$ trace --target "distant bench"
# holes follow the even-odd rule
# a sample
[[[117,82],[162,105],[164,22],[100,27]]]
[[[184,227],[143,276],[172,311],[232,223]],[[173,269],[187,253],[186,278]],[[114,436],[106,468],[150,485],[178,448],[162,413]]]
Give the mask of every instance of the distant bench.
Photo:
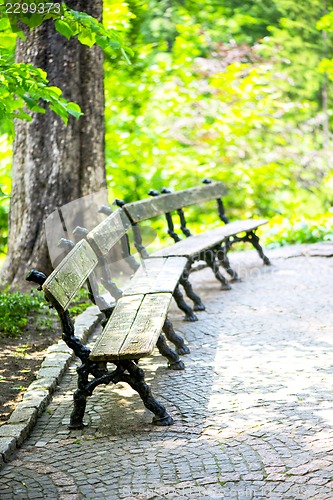
[[[131,223],[125,212],[126,211],[122,211],[122,219],[127,228],[132,227],[134,238],[134,244],[142,260],[142,266],[139,265],[132,254],[127,233],[121,238],[121,251],[124,261],[126,261],[134,273],[128,285],[122,294],[128,295],[136,293],[144,287],[148,287],[152,290],[159,291],[166,290],[171,291],[179,309],[185,313],[185,320],[190,321],[197,321],[197,317],[194,313],[192,308],[185,302],[179,286],[181,284],[187,295],[193,302],[195,311],[204,311],[205,307],[199,296],[194,290],[188,278],[190,266],[191,265],[186,257],[169,257],[169,256],[151,259],[147,250],[143,245],[140,227],[136,224],[131,225]],[[106,248],[101,247],[100,252],[101,268],[109,274],[102,278],[103,282],[108,283],[111,296],[114,285],[112,282],[112,265],[109,265],[109,253]],[[88,231],[81,227],[77,227],[73,232],[74,236],[80,238],[87,236]],[[112,213],[112,209],[108,206],[103,205],[99,211],[108,216]],[[110,234],[112,229],[110,223],[105,230],[106,234]],[[118,204],[122,206],[123,202]]]
[[[234,281],[238,279],[237,273],[231,268],[227,253],[235,242],[249,242],[257,251],[266,266],[270,263],[259,242],[259,238],[255,233],[257,228],[269,222],[265,219],[249,219],[230,222],[225,213],[222,196],[226,194],[226,188],[222,183],[205,180],[204,185],[171,193],[167,188],[160,193],[156,191],[150,191],[152,198],[126,204],[120,200],[116,200],[118,205],[122,206],[132,224],[134,229],[142,222],[163,214],[167,219],[168,233],[174,240],[174,244],[156,252],[150,255],[151,258],[172,257],[186,257],[191,265],[196,261],[204,261],[213,271],[215,276],[221,283],[223,289],[230,289],[230,285],[219,269],[220,263]],[[183,208],[192,205],[198,205],[210,200],[216,200],[217,204],[218,214],[224,225],[213,229],[209,229],[201,234],[193,235],[187,226]],[[174,211],[179,216],[180,229],[186,239],[181,238],[175,230],[174,218]],[[137,236],[137,231],[134,231],[135,242],[138,249],[142,248],[141,235]]]
[[[183,258],[163,257],[151,260],[151,272],[147,274],[140,267],[124,293],[120,292],[110,278],[104,258],[125,235],[130,225],[126,214],[119,208],[77,243],[73,247],[48,278],[43,274],[33,269],[26,279],[41,285],[47,301],[53,305],[58,313],[63,332],[63,339],[81,361],[78,371],[78,387],[74,395],[74,406],[70,419],[70,429],[82,428],[87,399],[98,385],[103,384],[126,382],[139,394],[145,406],[154,413],[153,423],[157,425],[170,425],[174,422],[163,405],[154,399],[149,387],[144,380],[144,372],[137,364],[139,359],[151,354],[156,345],[162,355],[168,359],[169,366],[174,369],[183,369],[184,365],[177,354],[190,352],[182,338],[176,335],[167,314],[173,293],[187,264],[187,260]],[[110,307],[108,311],[109,318],[91,351],[75,335],[73,321],[68,310],[75,296],[87,280],[96,305],[105,301],[100,295],[95,273],[99,263],[104,274],[103,285],[105,289],[118,296],[115,307]],[[178,353],[172,350],[166,343],[162,330],[176,346]],[[107,367],[108,362],[116,366],[112,371]]]

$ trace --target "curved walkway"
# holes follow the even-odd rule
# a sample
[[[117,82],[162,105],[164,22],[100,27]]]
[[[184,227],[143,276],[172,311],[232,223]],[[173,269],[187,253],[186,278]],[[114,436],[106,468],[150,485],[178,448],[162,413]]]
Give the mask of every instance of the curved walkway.
[[[156,499],[163,498],[192,499],[207,498],[246,499],[250,498],[279,499],[333,499],[333,274],[333,247],[330,243],[312,246],[293,247],[267,252],[273,263],[272,267],[262,267],[256,254],[249,252],[231,255],[244,281],[235,284],[230,292],[220,291],[218,284],[207,269],[193,274],[193,280],[207,307],[197,323],[184,323],[176,307],[170,316],[175,326],[186,338],[193,352],[185,358],[186,372],[168,371],[162,358],[157,354],[143,363],[154,393],[166,404],[176,423],[168,428],[156,428],[150,424],[151,416],[142,406],[136,395],[126,387],[100,387],[90,399],[86,416],[89,425],[82,431],[69,431],[66,426],[71,408],[72,393],[76,380],[74,362],[70,366],[57,391],[29,437],[0,472],[0,499]]]

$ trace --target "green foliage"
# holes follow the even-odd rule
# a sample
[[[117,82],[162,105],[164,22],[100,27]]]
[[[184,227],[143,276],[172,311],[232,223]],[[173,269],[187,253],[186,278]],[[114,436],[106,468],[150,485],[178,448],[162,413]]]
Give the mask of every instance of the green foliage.
[[[50,316],[51,311],[45,301],[43,294],[37,290],[33,290],[29,293],[24,293],[16,292],[12,293],[6,292],[0,294],[0,336],[5,337],[17,337],[23,334],[28,324],[29,318],[35,318],[34,327],[38,330],[44,330],[53,326],[53,321],[52,316]],[[91,306],[91,302],[88,299],[88,293],[83,288],[71,305],[70,313],[74,316],[81,314],[87,307]]]
[[[296,216],[288,218],[281,216],[274,217],[269,223],[269,227],[264,229],[262,240],[265,246],[269,248],[274,248],[285,245],[310,243],[314,243],[318,241],[333,241],[333,214],[330,213],[311,218],[311,219],[300,216]]]
[[[27,324],[27,317],[32,313],[36,313],[46,309],[45,303],[39,293],[35,292],[28,294],[23,294],[19,292],[11,293],[0,293],[0,336],[17,337],[23,332]]]
[[[45,20],[52,19],[57,31],[68,39],[75,37],[83,44],[90,47],[95,44],[99,45],[106,53],[111,54],[119,50],[128,63],[129,62],[126,52],[131,52],[129,48],[124,48],[121,37],[115,29],[106,29],[104,25],[88,14],[70,9],[65,3],[55,3],[39,0],[37,4],[31,0],[28,0],[21,5],[13,1],[0,6],[0,121],[9,123],[15,118],[32,120],[30,112],[45,113],[45,106],[41,102],[48,103],[50,108],[56,113],[67,123],[69,114],[78,119],[82,114],[79,106],[75,103],[69,102],[62,97],[62,92],[58,87],[50,86],[45,71],[24,63],[13,63],[13,46],[6,41],[7,35],[12,41],[14,32],[24,40],[25,36],[21,26],[25,25],[30,29],[38,28]],[[11,3],[13,7],[9,7]]]
[[[78,293],[71,305],[71,307],[69,311],[72,316],[77,316],[83,312],[89,307],[93,304],[91,302],[89,299],[88,291],[85,289],[81,289]]]
[[[145,197],[150,188],[160,189],[165,186],[175,190],[199,184],[204,176],[223,181],[229,189],[226,204],[230,218],[268,216],[279,228],[271,236],[282,242],[290,242],[296,233],[302,241],[331,234],[329,230],[314,231],[310,222],[305,222],[310,229],[288,229],[283,219],[299,221],[301,216],[324,228],[319,217],[333,206],[333,176],[330,159],[333,153],[331,136],[332,104],[328,83],[333,78],[332,47],[333,35],[333,1],[329,0],[324,4],[319,0],[276,0],[269,2],[262,0],[203,0],[127,0],[104,0],[103,26],[85,14],[73,11],[62,3],[61,14],[51,13],[56,29],[67,38],[75,37],[89,46],[96,42],[105,49],[106,147],[108,184],[115,196],[130,202]],[[215,206],[204,213],[208,224],[216,221]],[[43,19],[27,15],[22,21],[30,27]],[[200,231],[200,213],[194,210],[189,216]],[[41,104],[18,97],[27,109]],[[121,53],[122,48],[130,54],[131,66]],[[0,32],[0,44],[11,43],[3,40]],[[3,215],[5,219],[6,202],[5,197]],[[3,187],[3,193],[9,194],[7,187]]]
[[[164,2],[134,0],[128,3],[131,11],[136,17],[122,33],[136,50],[131,68],[121,63],[115,68],[106,63],[107,172],[109,184],[115,195],[128,201],[145,197],[150,188],[160,189],[165,186],[175,189],[190,187],[200,182],[204,176],[224,181],[231,190],[228,199],[229,213],[234,216],[264,215],[271,217],[278,213],[301,211],[308,215],[329,209],[333,201],[330,193],[331,173],[329,158],[333,148],[322,132],[327,117],[317,111],[321,103],[322,74],[316,69],[322,55],[322,37],[315,24],[323,13],[322,6],[316,1],[312,9],[307,1],[305,6],[289,1],[275,2],[267,8],[267,2],[230,0],[225,2]],[[306,58],[300,55],[300,49],[308,51]],[[118,3],[111,0],[108,5]]]
[[[236,0],[210,1],[203,7],[202,1],[198,0],[187,0],[185,3],[186,7],[197,19],[213,40],[220,42],[228,43],[231,39],[235,40],[237,44],[254,44],[259,40],[269,35],[268,27],[277,24],[281,14],[279,8],[281,2],[269,2],[257,0]]]
[[[276,3],[281,14],[277,24],[267,27],[271,35],[262,41],[261,53],[267,57],[272,58],[276,67],[285,75],[284,91],[294,100],[309,100],[319,109],[321,109],[324,80],[318,69],[320,60],[332,53],[332,37],[327,34],[326,39],[318,29],[317,23],[325,12],[322,0],[306,0],[297,3],[291,0],[284,0]],[[327,2],[328,7],[331,2]]]
[[[121,36],[113,29],[107,30],[103,24],[85,12],[71,9],[64,2],[52,3],[45,0],[38,0],[37,7],[36,11],[36,2],[33,0],[28,0],[18,9],[13,8],[9,9],[8,4],[18,5],[15,1],[12,1],[0,6],[0,14],[4,15],[1,20],[0,29],[8,29],[10,25],[12,31],[16,33],[23,39],[25,38],[24,34],[22,30],[22,25],[27,25],[29,29],[33,29],[39,26],[47,20],[52,19],[57,31],[68,39],[76,36],[81,43],[90,47],[96,44],[106,51],[112,51],[122,49],[125,54]],[[125,49],[130,52],[130,49]]]
[[[8,232],[8,219],[9,203],[11,188],[11,145],[8,136],[5,134],[0,137],[0,266],[2,254],[6,251]]]
[[[39,68],[36,68],[29,64],[21,63],[13,63],[10,55],[3,50],[1,55],[0,62],[0,120],[17,118],[21,119],[32,120],[32,116],[28,114],[27,110],[34,112],[45,113],[45,108],[39,104],[41,99],[49,104],[50,108],[60,116],[67,123],[69,113],[77,118],[82,115],[79,106],[73,102],[69,102],[62,98],[62,91],[58,88],[54,86],[50,86],[45,72]]]

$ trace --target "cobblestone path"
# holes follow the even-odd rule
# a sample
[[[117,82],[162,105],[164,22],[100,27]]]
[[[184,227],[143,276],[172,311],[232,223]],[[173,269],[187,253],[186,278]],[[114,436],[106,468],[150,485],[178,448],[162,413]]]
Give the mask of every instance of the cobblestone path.
[[[193,499],[209,498],[214,499],[333,499],[333,258],[308,256],[289,249],[269,252],[274,266],[263,268],[256,254],[249,252],[231,255],[242,277],[242,282],[236,283],[229,292],[222,291],[208,269],[193,274],[193,280],[207,307],[197,323],[186,323],[175,308],[170,316],[177,330],[184,334],[192,353],[185,357],[186,372],[170,372],[158,353],[142,363],[154,393],[166,406],[175,419],[175,424],[167,429],[151,426],[151,414],[144,409],[136,394],[124,386],[99,388],[89,400],[86,420],[89,425],[82,431],[69,431],[67,427],[76,379],[74,364],[66,375],[48,408],[40,418],[31,435],[0,473],[0,499],[158,499],[162,498]]]

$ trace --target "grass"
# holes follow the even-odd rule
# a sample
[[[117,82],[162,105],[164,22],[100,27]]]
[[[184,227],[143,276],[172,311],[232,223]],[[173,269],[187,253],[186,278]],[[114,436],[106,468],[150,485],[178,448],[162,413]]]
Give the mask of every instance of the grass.
[[[27,326],[29,317],[36,317],[35,327],[37,331],[52,327],[53,322],[51,318],[51,312],[49,307],[46,303],[43,294],[37,290],[33,290],[29,293],[24,293],[16,292],[12,293],[6,292],[0,294],[0,337],[12,338],[16,338],[23,334]],[[88,295],[86,290],[81,290],[71,308],[70,312],[73,316],[77,316],[92,304],[88,299]],[[21,356],[25,353],[18,351]]]
[[[7,337],[12,337],[14,338],[20,335],[24,330],[27,324],[27,317],[33,313],[40,313],[42,310],[47,315],[48,309],[42,299],[36,291],[34,291],[29,294],[23,294],[19,292],[11,293],[7,292],[0,294],[0,335]]]

